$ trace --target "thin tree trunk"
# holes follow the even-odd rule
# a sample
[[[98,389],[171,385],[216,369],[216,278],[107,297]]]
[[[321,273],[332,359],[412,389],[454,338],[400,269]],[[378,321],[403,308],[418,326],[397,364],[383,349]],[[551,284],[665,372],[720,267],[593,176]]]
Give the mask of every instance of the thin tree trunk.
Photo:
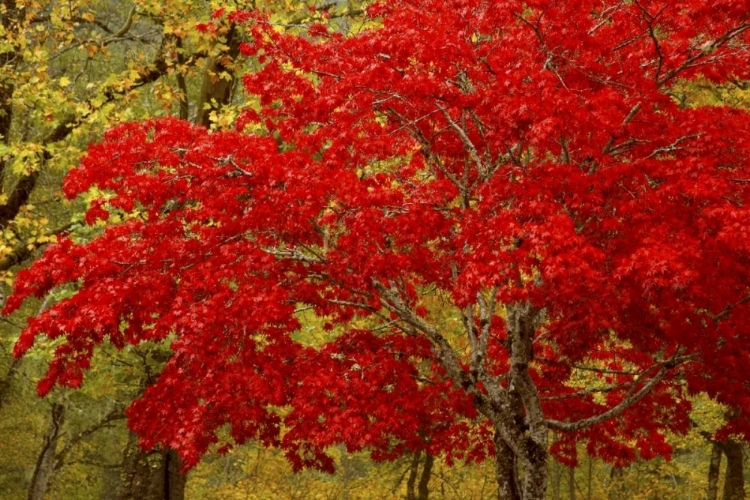
[[[55,467],[57,443],[61,432],[61,428],[64,420],[64,406],[60,403],[53,403],[51,410],[50,424],[45,434],[42,448],[38,456],[28,492],[27,500],[43,500],[51,479],[53,475]]]
[[[12,382],[16,375],[20,366],[21,358],[14,358],[4,378],[0,382],[0,410],[10,400],[9,395],[11,388]]]
[[[425,458],[423,467],[418,486],[418,500],[429,500],[429,483],[434,462],[434,457],[428,453],[425,453]]]
[[[568,478],[569,500],[576,500],[576,495],[575,472],[575,467],[571,466],[572,467],[568,467]]]
[[[612,466],[610,477],[609,495],[610,500],[620,500],[628,498],[628,492],[625,488],[624,481],[624,470],[622,467]]]
[[[552,472],[551,476],[552,482],[552,500],[561,500],[560,494],[561,488],[561,477],[562,477],[560,464],[553,460],[551,462]]]
[[[713,442],[711,450],[711,454],[708,473],[708,479],[707,500],[718,500],[718,487],[722,455],[722,451],[718,443]]]
[[[418,468],[420,460],[421,455],[421,451],[414,454],[410,467],[409,476],[407,480],[406,500],[416,500],[415,486],[418,474]]]
[[[745,500],[743,456],[742,444],[734,440],[729,440],[722,443],[721,447],[727,459],[727,467],[724,484],[723,500]]]

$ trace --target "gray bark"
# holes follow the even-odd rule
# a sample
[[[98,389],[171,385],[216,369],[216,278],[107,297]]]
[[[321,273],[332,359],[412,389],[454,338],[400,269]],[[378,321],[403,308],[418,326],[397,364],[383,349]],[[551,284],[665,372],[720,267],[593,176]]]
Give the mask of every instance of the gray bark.
[[[521,457],[524,473],[523,500],[542,500],[546,498],[548,449],[549,429],[535,385],[529,373],[529,366],[533,359],[533,340],[541,314],[528,303],[520,303],[506,307],[508,335],[510,344],[511,386],[519,395],[525,409],[524,426],[528,425],[528,430],[521,437],[522,452]]]
[[[495,436],[496,458],[496,478],[498,485],[498,500],[521,500],[521,496],[517,474],[516,460],[515,457],[497,432]]]

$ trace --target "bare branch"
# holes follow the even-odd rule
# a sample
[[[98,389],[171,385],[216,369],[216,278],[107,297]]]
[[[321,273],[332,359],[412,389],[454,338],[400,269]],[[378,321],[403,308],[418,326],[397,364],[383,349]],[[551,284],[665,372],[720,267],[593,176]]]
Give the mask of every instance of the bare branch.
[[[325,263],[325,259],[318,255],[310,256],[302,252],[298,249],[285,249],[263,248],[262,251],[279,258],[308,263]]]
[[[663,86],[674,78],[680,73],[692,67],[698,66],[705,63],[701,62],[719,49],[723,47],[746,31],[750,29],[750,23],[743,23],[729,30],[722,35],[711,42],[703,45],[697,53],[689,57],[679,66],[669,71],[660,79],[656,82],[659,86]]]
[[[465,130],[455,122],[445,108],[438,106],[438,108],[451,126],[458,134],[469,156],[476,166],[479,174],[482,175],[486,169],[480,157],[476,148],[468,136]]]
[[[669,153],[682,149],[679,145],[684,142],[690,140],[700,138],[703,134],[693,134],[691,135],[683,136],[675,140],[671,145],[664,147],[655,149],[651,154],[645,158],[648,159],[652,158],[660,154]]]
[[[655,14],[650,14],[646,8],[637,0],[633,1],[640,9],[643,15],[643,20],[647,23],[648,27],[647,33],[653,44],[657,57],[657,66],[654,77],[654,81],[659,82],[659,77],[661,73],[664,62],[664,54],[656,33],[655,21],[670,4],[667,4]]]
[[[629,388],[632,384],[619,384],[617,385],[612,385],[604,387],[587,389],[565,394],[553,396],[540,396],[541,401],[556,401],[577,398],[599,393],[606,393],[622,389]]]
[[[717,314],[711,317],[716,321],[726,318],[731,312],[735,308],[744,304],[750,301],[750,294],[737,302],[733,304],[728,305],[724,310]]]
[[[587,428],[618,416],[635,404],[652,391],[665,377],[671,369],[695,357],[691,355],[685,356],[679,355],[679,350],[678,353],[668,360],[655,364],[641,372],[637,379],[633,381],[628,392],[620,403],[606,411],[594,416],[573,422],[563,422],[555,420],[547,420],[547,424],[551,429],[570,432]],[[640,389],[636,390],[647,375],[659,366],[659,371],[643,385]]]

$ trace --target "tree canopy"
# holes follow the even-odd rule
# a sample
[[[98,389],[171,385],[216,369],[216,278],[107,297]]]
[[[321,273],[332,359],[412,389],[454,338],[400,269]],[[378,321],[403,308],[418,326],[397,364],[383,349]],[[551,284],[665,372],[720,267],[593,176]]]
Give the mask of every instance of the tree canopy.
[[[63,187],[70,198],[97,189],[87,222],[118,215],[122,220],[88,243],[63,238],[20,276],[4,311],[14,311],[26,297],[73,285],[77,292],[30,321],[15,349],[22,356],[40,334],[63,339],[38,392],[81,383],[95,348],[106,340],[118,347],[145,342],[168,342],[173,353],[160,377],[129,410],[130,424],[147,447],[162,444],[178,450],[190,466],[230,429],[229,443],[254,439],[283,448],[295,467],[331,468],[325,448],[336,442],[386,460],[410,450],[495,458],[500,499],[544,499],[550,430],[564,434],[550,449],[560,461],[573,462],[574,442],[586,442],[589,453],[616,463],[670,453],[663,433],[688,429],[689,395],[702,392],[733,409],[720,435],[747,435],[750,406],[747,370],[750,289],[747,235],[750,195],[750,117],[746,111],[719,106],[689,107],[673,95],[674,86],[695,79],[738,86],[750,76],[749,2],[512,2],[468,0],[401,1],[372,4],[360,29],[346,34],[315,22],[302,35],[285,31],[259,11],[221,13],[198,28],[210,32],[225,17],[244,26],[250,39],[238,49],[259,68],[242,80],[251,100],[238,116],[234,131],[213,131],[172,118],[125,124],[110,130],[67,178]],[[324,342],[312,342],[310,328],[325,330]]]

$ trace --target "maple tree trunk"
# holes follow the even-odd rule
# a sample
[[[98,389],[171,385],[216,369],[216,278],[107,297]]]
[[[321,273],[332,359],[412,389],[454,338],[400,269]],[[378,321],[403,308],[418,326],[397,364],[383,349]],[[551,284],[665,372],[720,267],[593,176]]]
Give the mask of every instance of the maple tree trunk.
[[[714,442],[711,449],[711,454],[708,473],[708,479],[707,500],[718,500],[718,487],[722,454],[722,451],[718,443]]]
[[[497,432],[495,436],[496,456],[496,478],[498,485],[498,500],[521,500],[515,458],[510,449]]]
[[[57,444],[64,418],[64,406],[59,403],[54,403],[52,407],[49,427],[45,434],[42,448],[38,456],[28,492],[27,500],[43,500],[53,474],[55,469],[56,453]]]
[[[547,496],[547,479],[548,455],[546,447],[540,446],[538,441],[533,439],[531,435],[524,437],[523,446],[524,455],[519,457],[515,456],[512,450],[502,438],[499,432],[495,433],[495,476],[498,487],[497,500],[544,500]],[[523,480],[519,481],[518,466],[519,462],[522,466],[523,472]]]
[[[744,460],[742,446],[741,442],[733,440],[728,440],[725,442],[721,443],[721,447],[727,459],[727,467],[724,484],[723,500],[745,500],[744,479]]]
[[[518,399],[523,405],[523,412],[517,412],[512,417],[515,422],[516,429],[521,430],[517,438],[519,458],[524,472],[522,495],[522,500],[544,500],[546,496],[548,457],[549,428],[541,404],[536,386],[529,372],[529,366],[534,358],[534,338],[541,312],[527,301],[506,307],[508,335],[510,342],[510,387],[508,392],[512,394],[510,400]]]

